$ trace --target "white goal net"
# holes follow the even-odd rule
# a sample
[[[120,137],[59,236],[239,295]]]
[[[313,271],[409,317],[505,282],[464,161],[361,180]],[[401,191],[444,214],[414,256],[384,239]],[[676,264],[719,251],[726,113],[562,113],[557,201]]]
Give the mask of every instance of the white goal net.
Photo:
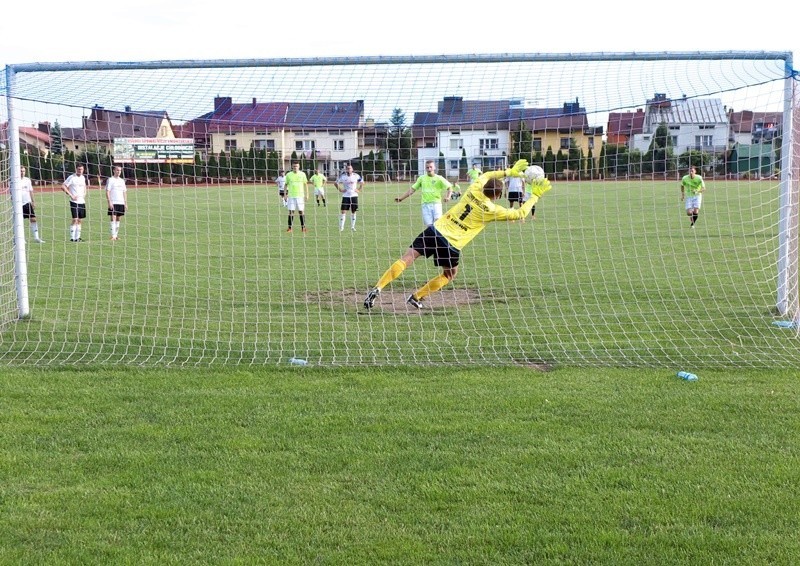
[[[318,366],[462,364],[466,365],[716,367],[796,367],[798,363],[798,98],[790,53],[722,52],[637,54],[528,54],[273,60],[40,63],[8,66],[0,84],[0,259],[0,365],[112,364],[166,366],[283,364],[296,357]],[[457,278],[426,297],[421,311],[408,305],[406,299],[441,271],[432,259],[420,258],[381,291],[372,309],[364,308],[364,297],[424,229],[421,190],[396,203],[425,171],[425,161],[454,186],[456,198],[442,204],[445,215],[469,189],[471,171],[505,169],[521,158],[542,167],[553,186],[524,221],[490,223],[460,254]],[[322,179],[321,190],[309,183],[303,216],[285,207],[278,187],[295,162],[306,177]],[[350,166],[363,183],[357,202],[342,193]],[[73,190],[79,165],[84,168],[85,203],[67,197],[65,183]],[[692,166],[705,184],[698,203],[693,199],[697,181],[683,181]],[[496,204],[516,208],[507,189]],[[118,166],[127,192],[112,179]]]

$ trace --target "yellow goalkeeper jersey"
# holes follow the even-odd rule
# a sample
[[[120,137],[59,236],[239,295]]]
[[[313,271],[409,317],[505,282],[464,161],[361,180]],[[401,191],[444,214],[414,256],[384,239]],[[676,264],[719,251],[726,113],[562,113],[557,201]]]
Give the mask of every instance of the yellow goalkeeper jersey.
[[[474,181],[456,204],[435,222],[434,227],[455,248],[461,250],[491,222],[497,221],[520,220],[527,217],[539,197],[533,196],[529,199],[518,209],[509,209],[497,204],[483,194],[483,188],[490,179],[496,179],[506,177],[506,171],[491,171],[481,175]]]

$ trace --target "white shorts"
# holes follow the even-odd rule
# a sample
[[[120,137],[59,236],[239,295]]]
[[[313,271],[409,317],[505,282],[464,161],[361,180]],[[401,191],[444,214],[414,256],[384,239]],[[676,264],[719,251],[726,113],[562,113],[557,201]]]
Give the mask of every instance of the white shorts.
[[[288,206],[287,206],[290,211],[304,211],[304,207],[305,201],[304,197],[289,197],[287,202]]]
[[[437,202],[435,203],[426,203],[422,204],[422,215],[424,224],[427,226],[433,225],[436,220],[442,216],[442,202]]]
[[[315,188],[314,191],[314,195],[316,196],[325,197],[325,189],[323,188]]]
[[[697,209],[701,209],[702,198],[702,194],[685,198],[685,210]]]

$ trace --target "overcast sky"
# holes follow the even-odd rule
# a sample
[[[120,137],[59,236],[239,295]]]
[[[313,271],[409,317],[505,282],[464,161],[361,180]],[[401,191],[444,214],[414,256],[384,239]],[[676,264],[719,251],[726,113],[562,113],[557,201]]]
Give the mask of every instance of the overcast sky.
[[[762,5],[751,3],[719,3],[678,0],[657,3],[641,1],[577,3],[516,1],[493,3],[406,0],[402,2],[355,2],[351,0],[255,3],[202,0],[174,3],[152,0],[124,3],[94,0],[40,4],[29,2],[5,2],[0,20],[0,65],[38,62],[256,58],[333,57],[355,55],[421,55],[489,53],[761,50],[794,52],[795,69],[800,52],[800,34],[773,27],[797,11],[788,0],[780,0]],[[751,11],[755,9],[770,10],[756,15]]]
[[[0,20],[0,65],[45,62],[182,60],[187,59],[255,59],[411,55],[434,55],[555,52],[772,51],[794,53],[794,69],[800,65],[800,34],[778,30],[771,25],[797,10],[785,0],[769,3],[769,13],[737,12],[730,4],[712,8],[712,3],[683,0],[663,2],[596,2],[584,7],[556,2],[507,1],[494,10],[489,2],[471,8],[464,2],[410,0],[394,3],[310,0],[302,3],[260,3],[245,11],[248,2],[193,1],[176,4],[153,0],[126,4],[94,0],[58,3],[47,8],[28,2],[7,2]],[[129,90],[116,102],[95,92],[87,93],[86,108],[98,103],[113,107],[131,104],[137,109],[163,109],[180,122],[211,110],[212,98],[219,92],[201,93],[198,86],[199,106],[181,108],[171,92],[168,103],[150,100],[139,102]],[[381,111],[368,108],[370,118],[388,120],[391,107],[432,111],[443,93],[437,93],[426,102],[417,98],[413,104],[395,100]],[[599,111],[621,107],[620,103],[593,101],[584,92],[579,100],[586,106]],[[243,94],[225,90],[239,102],[264,90],[256,87]],[[418,98],[420,82],[444,82],[444,78],[419,77],[413,88]],[[25,116],[22,122],[56,119],[38,110],[35,116]],[[565,99],[549,85],[547,91],[556,98],[548,104],[559,106]],[[686,93],[685,88],[657,85],[673,96]],[[78,112],[72,119],[60,115],[62,125],[79,125],[80,117]],[[600,112],[589,119],[592,125],[604,125],[606,115]],[[373,99],[368,93],[352,91],[339,97],[346,101],[350,95]],[[463,88],[453,88],[443,94],[472,95]],[[655,91],[650,88],[636,98],[642,100]],[[577,96],[577,87],[571,86],[568,95]]]

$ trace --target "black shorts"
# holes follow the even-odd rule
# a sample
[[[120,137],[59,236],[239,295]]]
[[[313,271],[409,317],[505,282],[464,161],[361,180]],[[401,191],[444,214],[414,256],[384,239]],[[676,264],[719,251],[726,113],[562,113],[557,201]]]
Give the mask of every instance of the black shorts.
[[[343,197],[341,204],[341,209],[340,207],[341,212],[345,212],[349,210],[350,212],[355,213],[358,209],[358,197],[357,196],[353,197]]]
[[[32,203],[23,204],[22,210],[24,219],[28,219],[35,218],[35,212],[34,207]]]
[[[125,212],[125,204],[114,204],[113,207],[108,209],[108,215],[111,216],[118,216],[116,217],[124,216]]]
[[[522,204],[523,202],[524,193],[520,192],[509,192],[508,194],[508,198],[509,202],[513,204],[513,203],[518,202],[516,203]]]
[[[434,265],[445,268],[452,268],[458,266],[460,258],[460,251],[449,244],[449,242],[431,226],[428,226],[412,243],[410,247],[426,257],[434,256]]]
[[[86,218],[86,205],[77,203],[73,201],[70,201],[70,207],[71,217],[74,219],[81,219]]]

